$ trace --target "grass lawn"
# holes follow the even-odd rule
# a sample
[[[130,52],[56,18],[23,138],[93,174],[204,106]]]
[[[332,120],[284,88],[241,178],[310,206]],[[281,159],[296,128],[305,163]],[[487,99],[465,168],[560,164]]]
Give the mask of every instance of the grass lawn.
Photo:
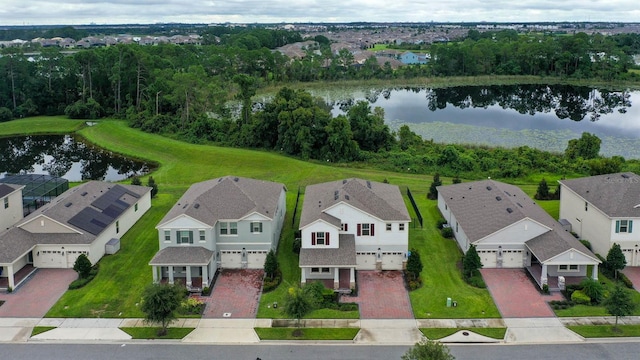
[[[261,340],[353,340],[359,331],[361,329],[355,328],[255,328],[255,330]],[[294,336],[294,332],[298,332],[297,336]]]
[[[465,330],[481,335],[489,337],[496,339],[504,339],[506,332],[507,328],[420,328],[421,332],[430,340],[437,340],[451,335],[461,330]]]
[[[163,336],[158,336],[159,327],[122,327],[121,330],[132,336],[133,339],[181,339],[183,338],[194,330],[194,328],[167,328],[167,334]]]
[[[616,337],[640,337],[640,325],[619,325],[615,331],[611,325],[583,325],[581,326],[566,326],[569,330],[573,331],[586,338]]]
[[[56,328],[57,327],[51,326],[37,326],[32,329],[31,337],[43,333]]]
[[[37,117],[34,117],[2,123],[0,127],[0,136],[30,135],[37,134],[69,134],[75,132],[85,125],[85,120],[72,120],[65,117],[67,116],[56,116],[52,117],[41,116]]]

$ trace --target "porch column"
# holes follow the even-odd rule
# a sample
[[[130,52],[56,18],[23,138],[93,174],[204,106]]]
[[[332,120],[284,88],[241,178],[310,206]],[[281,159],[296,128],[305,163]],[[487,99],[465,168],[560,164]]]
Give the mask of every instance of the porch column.
[[[594,280],[598,280],[598,264],[596,264],[593,266],[592,273],[592,279]]]
[[[547,271],[547,266],[546,264],[542,264],[541,279],[541,286],[548,284]]]
[[[192,283],[191,270],[191,266],[186,266],[186,285],[187,287],[191,287]]]
[[[203,288],[209,286],[209,274],[208,265],[204,266],[202,266],[202,279],[203,285],[202,283]]]
[[[302,269],[301,267],[301,283],[303,286],[306,282],[306,272],[307,268],[303,267]]]
[[[350,288],[353,289],[355,288],[356,281],[355,280],[355,268],[351,267],[353,268],[350,268]]]
[[[7,267],[8,285],[11,289],[15,289],[15,281],[14,276],[13,265],[8,265]]]
[[[334,267],[334,290],[340,289],[339,288],[339,277],[340,269],[336,267],[335,269]]]
[[[174,284],[174,267],[172,266],[168,266],[168,270],[169,284]]]
[[[156,266],[152,266],[152,269],[153,283],[158,283],[158,267]]]

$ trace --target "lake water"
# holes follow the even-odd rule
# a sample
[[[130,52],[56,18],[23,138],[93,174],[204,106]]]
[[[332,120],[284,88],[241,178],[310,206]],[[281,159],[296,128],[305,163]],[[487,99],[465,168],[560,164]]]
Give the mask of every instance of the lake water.
[[[393,130],[405,124],[424,138],[445,143],[463,143],[510,147],[526,145],[546,150],[563,152],[569,140],[580,136],[583,131],[595,134],[602,139],[601,154],[608,156],[619,155],[628,158],[640,158],[640,91],[611,91],[586,87],[529,85],[509,86],[471,86],[436,89],[424,88],[398,88],[357,91],[347,94],[313,93],[324,98],[333,108],[333,115],[343,114],[350,105],[360,100],[366,100],[372,107],[380,107],[384,109],[386,121]]]
[[[67,135],[47,135],[45,136],[27,136],[4,138],[0,138],[0,178],[9,173],[32,174],[30,173],[47,174],[64,178],[70,181],[97,180],[116,181],[123,180],[134,175],[142,175],[150,171],[149,165],[143,162],[126,158],[88,144],[77,138]]]

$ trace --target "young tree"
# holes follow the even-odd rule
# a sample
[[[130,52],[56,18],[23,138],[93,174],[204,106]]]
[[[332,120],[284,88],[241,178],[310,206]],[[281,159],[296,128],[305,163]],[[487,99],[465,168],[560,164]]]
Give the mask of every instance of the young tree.
[[[430,186],[429,192],[427,196],[428,199],[436,200],[438,197],[437,187],[442,185],[442,180],[441,182],[439,173],[436,173],[433,178],[433,180]]]
[[[158,187],[153,177],[154,176],[150,176],[148,180],[147,186],[148,186],[152,188],[151,192],[151,196],[152,198],[156,196],[158,192]]]
[[[139,177],[137,176],[133,176],[131,179],[131,185],[138,185],[138,186],[142,185],[142,183]]]
[[[144,289],[143,298],[141,309],[146,315],[147,322],[156,322],[161,324],[161,329],[159,329],[158,334],[160,336],[166,335],[168,325],[176,319],[176,311],[181,303],[183,292],[182,288],[177,285],[159,284],[153,284]]]
[[[457,184],[462,182],[462,181],[457,174],[452,180],[452,184]]]
[[[473,277],[474,273],[483,266],[480,258],[476,250],[476,246],[472,244],[467,251],[463,259],[463,267],[464,275],[467,279]]]
[[[278,263],[277,258],[273,250],[270,250],[266,257],[264,265],[264,270],[266,275],[270,277],[270,279],[273,279],[278,269]]]
[[[80,254],[77,258],[74,264],[73,270],[74,269],[78,274],[80,279],[81,278],[87,278],[89,275],[91,271],[92,266],[91,262],[85,254]]]
[[[410,256],[408,258],[406,268],[407,272],[415,279],[419,277],[422,270],[423,266],[420,256],[417,250],[412,248]]]
[[[303,290],[300,286],[294,286],[289,288],[287,294],[284,305],[284,311],[287,315],[297,319],[297,325],[300,326],[300,319],[310,312],[312,308],[308,293]]]
[[[635,309],[635,304],[628,291],[618,284],[610,295],[604,302],[605,307],[608,313],[615,316],[615,322],[614,329],[617,329],[618,322],[618,318],[626,316],[632,314]]]
[[[615,278],[617,278],[618,271],[623,269],[626,265],[626,260],[624,255],[619,244],[614,243],[607,254],[606,261],[605,265],[608,270],[614,273]]]
[[[540,182],[538,186],[537,191],[534,197],[535,199],[540,200],[547,200],[551,198],[550,194],[549,187],[545,179],[543,178]]]
[[[403,360],[455,360],[455,357],[450,353],[449,348],[441,343],[436,341],[427,340],[423,340],[417,343],[404,354],[401,358]]]

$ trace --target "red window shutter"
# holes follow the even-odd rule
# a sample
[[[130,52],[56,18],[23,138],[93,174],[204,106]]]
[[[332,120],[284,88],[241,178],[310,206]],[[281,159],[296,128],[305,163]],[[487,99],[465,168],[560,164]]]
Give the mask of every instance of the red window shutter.
[[[376,235],[374,233],[374,224],[370,224],[370,235],[372,236]]]
[[[345,232],[348,231],[348,225],[346,222],[344,225],[344,230]]]
[[[357,236],[361,236],[361,224],[357,224]]]
[[[316,245],[316,235],[314,231],[312,234],[312,245]]]
[[[331,233],[327,232],[325,234],[325,241],[326,239],[325,243],[326,245],[330,245],[330,234]]]

